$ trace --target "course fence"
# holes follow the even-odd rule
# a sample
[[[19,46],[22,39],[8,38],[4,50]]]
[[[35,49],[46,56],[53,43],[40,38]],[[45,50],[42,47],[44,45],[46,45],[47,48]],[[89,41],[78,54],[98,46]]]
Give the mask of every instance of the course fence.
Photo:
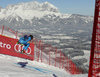
[[[66,72],[69,72],[71,74],[84,74],[85,73],[82,69],[78,67],[69,59],[64,55],[60,49],[57,49],[57,48],[45,43],[43,43],[43,40],[38,40],[38,39],[34,37],[32,41],[30,42],[33,42],[35,44],[34,47],[34,59],[35,61],[43,63],[57,67],[60,67],[58,68],[66,70]],[[11,37],[17,39],[19,39],[21,36],[26,35],[17,31],[14,31],[9,28],[4,26],[0,26],[0,29],[1,35],[6,35],[4,36]]]
[[[95,10],[94,17],[93,30],[92,36],[91,49],[90,59],[89,68],[88,77],[100,77],[100,0],[95,0]]]

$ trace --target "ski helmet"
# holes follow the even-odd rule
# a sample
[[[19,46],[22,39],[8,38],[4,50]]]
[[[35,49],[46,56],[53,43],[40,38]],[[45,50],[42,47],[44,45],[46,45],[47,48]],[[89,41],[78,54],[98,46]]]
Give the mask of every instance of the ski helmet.
[[[33,35],[29,35],[30,38],[31,36],[31,41],[33,39]]]

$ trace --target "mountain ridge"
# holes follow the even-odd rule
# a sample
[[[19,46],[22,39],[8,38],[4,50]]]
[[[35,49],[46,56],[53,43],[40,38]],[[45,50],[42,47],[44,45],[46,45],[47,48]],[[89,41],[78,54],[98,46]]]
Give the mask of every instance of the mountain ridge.
[[[23,19],[31,19],[35,17],[39,17],[37,18],[42,17],[47,14],[59,13],[59,12],[58,8],[51,4],[47,2],[41,3],[36,2],[38,1],[31,1],[33,2],[23,3],[15,4],[14,6],[14,4],[6,6],[6,8],[5,9],[1,9],[0,15],[2,16],[0,18],[6,18],[11,15],[14,14],[19,16]]]

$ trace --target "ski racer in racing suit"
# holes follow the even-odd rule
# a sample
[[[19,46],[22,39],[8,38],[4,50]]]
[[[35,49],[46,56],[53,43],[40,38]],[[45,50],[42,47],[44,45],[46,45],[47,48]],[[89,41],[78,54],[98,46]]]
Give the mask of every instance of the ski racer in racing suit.
[[[19,44],[24,44],[23,50],[21,50],[22,53],[26,53],[25,52],[28,48],[30,45],[29,40],[30,42],[33,38],[33,36],[32,35],[26,36],[28,35],[25,35],[19,39],[18,44],[21,43]]]

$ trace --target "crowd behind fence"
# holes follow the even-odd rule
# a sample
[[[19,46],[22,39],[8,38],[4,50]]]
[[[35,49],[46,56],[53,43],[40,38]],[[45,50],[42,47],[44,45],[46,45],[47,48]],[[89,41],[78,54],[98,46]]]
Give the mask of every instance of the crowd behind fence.
[[[65,71],[70,73],[71,74],[84,74],[85,72],[80,68],[73,63],[69,58],[64,55],[60,49],[57,49],[57,47],[54,47],[48,44],[44,43],[43,44],[43,40],[38,40],[38,39],[34,37],[32,41],[35,45],[34,50],[34,59],[35,61],[43,63],[57,67],[61,68],[59,69],[64,69]],[[3,35],[17,39],[19,39],[21,36],[26,35],[17,31],[14,31],[9,28],[5,26],[0,26],[0,31],[1,35]]]

